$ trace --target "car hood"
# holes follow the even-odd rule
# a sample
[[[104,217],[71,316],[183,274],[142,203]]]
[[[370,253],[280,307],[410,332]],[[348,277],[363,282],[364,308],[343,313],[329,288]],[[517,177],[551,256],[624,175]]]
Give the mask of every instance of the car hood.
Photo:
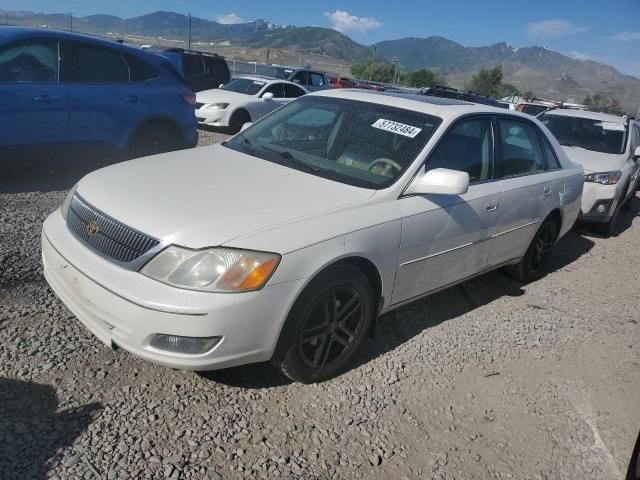
[[[572,162],[582,165],[586,173],[599,172],[603,172],[620,170],[626,158],[624,154],[619,155],[613,154],[608,154],[585,149],[580,147],[566,146],[562,146],[563,149]]]
[[[376,191],[351,186],[319,177],[235,151],[220,145],[205,147],[142,158],[100,169],[84,177],[78,184],[77,192],[89,203],[120,222],[161,240],[191,248],[225,245],[235,238],[278,225],[365,201]]]
[[[246,94],[219,89],[213,89],[197,92],[196,95],[196,101],[199,103],[215,103],[224,102],[233,104],[236,103],[240,103],[256,99],[256,97]]]

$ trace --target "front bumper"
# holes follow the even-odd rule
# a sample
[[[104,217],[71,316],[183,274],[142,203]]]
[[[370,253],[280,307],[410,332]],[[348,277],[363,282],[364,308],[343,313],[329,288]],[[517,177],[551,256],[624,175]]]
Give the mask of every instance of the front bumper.
[[[42,238],[42,256],[45,278],[55,293],[88,330],[104,343],[110,346],[116,345],[144,359],[170,367],[188,370],[209,370],[268,360],[272,355],[285,318],[304,280],[268,286],[259,291],[236,294],[227,294],[187,291],[165,285],[136,272],[126,270],[91,252],[70,234],[59,211],[55,211],[44,223]],[[197,355],[178,354],[157,349],[149,344],[156,333],[171,335],[194,337],[222,336],[222,340],[209,352]]]
[[[195,111],[196,117],[199,125],[203,125],[215,127],[228,127],[230,119],[230,111],[227,109],[210,109],[202,108]]]
[[[611,218],[617,206],[618,198],[617,190],[621,185],[619,181],[616,185],[603,185],[585,181],[582,196],[582,205],[580,215],[581,220],[592,222],[606,222]]]

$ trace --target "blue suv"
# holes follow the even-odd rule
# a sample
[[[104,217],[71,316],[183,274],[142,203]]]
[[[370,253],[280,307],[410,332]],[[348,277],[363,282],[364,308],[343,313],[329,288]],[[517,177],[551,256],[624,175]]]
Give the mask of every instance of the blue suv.
[[[113,42],[82,35],[42,29],[14,27],[0,27],[0,163],[4,155],[29,151],[31,147],[56,146],[86,146],[114,147],[132,157],[142,156],[196,146],[198,137],[194,110],[195,96],[175,69],[166,58]]]

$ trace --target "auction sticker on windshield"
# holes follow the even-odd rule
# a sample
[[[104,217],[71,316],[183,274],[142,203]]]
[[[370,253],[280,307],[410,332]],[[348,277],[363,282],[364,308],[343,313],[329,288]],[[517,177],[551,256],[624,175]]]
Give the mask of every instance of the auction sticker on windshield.
[[[405,136],[410,138],[414,138],[420,133],[422,129],[408,125],[384,119],[378,119],[375,123],[370,126],[382,130]]]
[[[625,125],[623,124],[612,122],[602,122],[601,125],[603,129],[603,130],[616,131],[625,131]]]

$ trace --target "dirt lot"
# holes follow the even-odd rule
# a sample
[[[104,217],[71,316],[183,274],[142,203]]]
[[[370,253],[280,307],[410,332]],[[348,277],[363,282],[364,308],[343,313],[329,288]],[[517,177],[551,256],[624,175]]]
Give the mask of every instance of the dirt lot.
[[[576,229],[558,244],[548,276],[525,287],[497,271],[410,305],[385,320],[376,338],[369,341],[353,368],[332,381],[310,386],[290,383],[265,364],[199,375],[152,365],[121,351],[113,353],[85,331],[50,291],[42,278],[39,260],[39,235],[42,220],[61,203],[65,192],[51,187],[72,183],[72,177],[49,182],[45,173],[41,184],[24,181],[10,193],[0,194],[0,475],[1,479],[229,479],[233,478],[366,479],[623,479],[640,424],[640,261],[640,197],[622,217],[620,236],[601,240],[584,229]],[[222,136],[204,133],[202,143],[218,141]]]

